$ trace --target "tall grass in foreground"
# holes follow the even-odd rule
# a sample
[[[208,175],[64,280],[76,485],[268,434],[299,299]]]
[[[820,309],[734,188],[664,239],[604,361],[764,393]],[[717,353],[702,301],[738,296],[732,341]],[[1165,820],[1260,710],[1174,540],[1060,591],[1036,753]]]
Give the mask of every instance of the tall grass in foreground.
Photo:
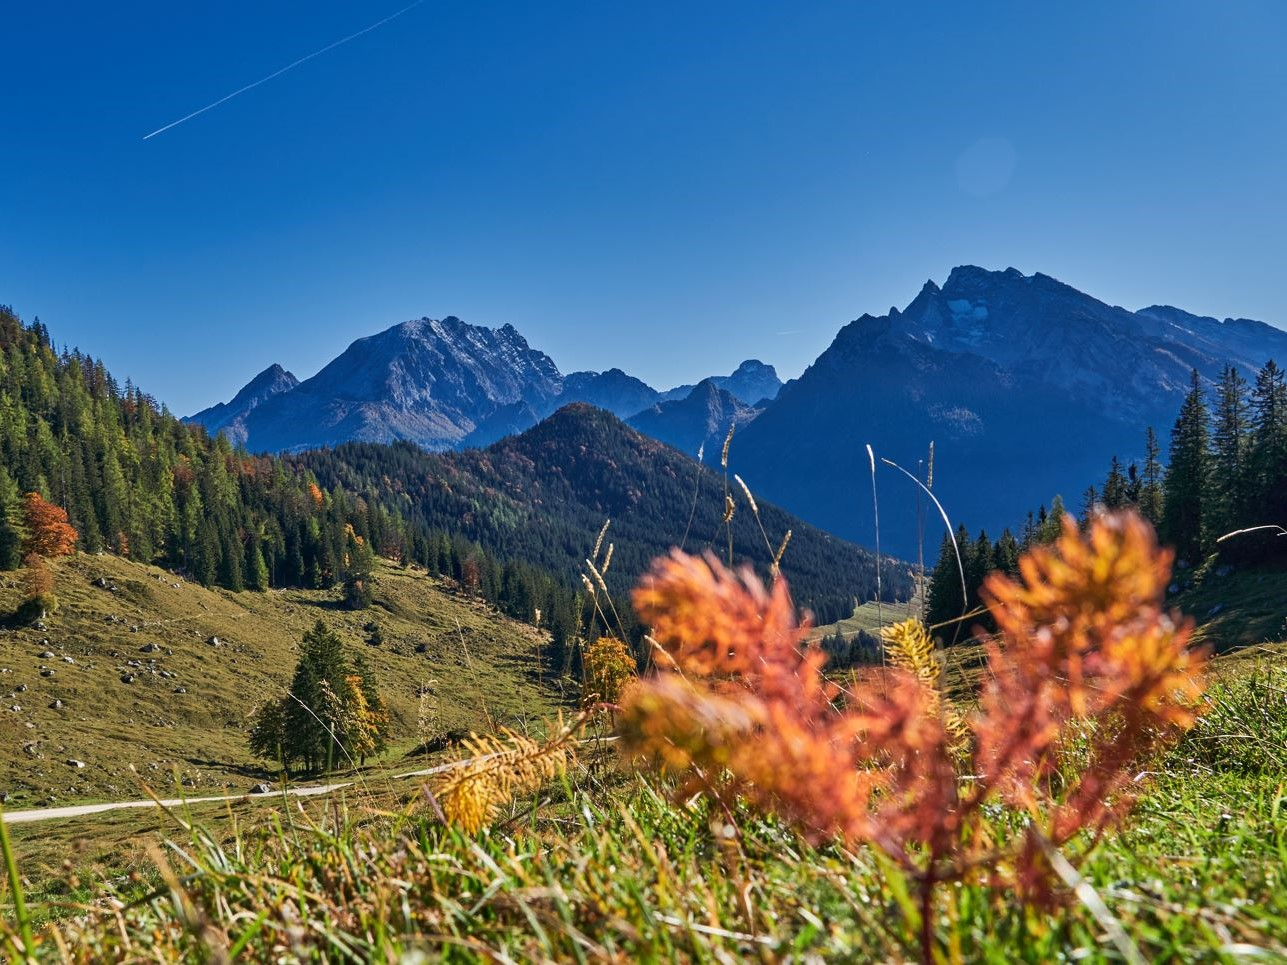
[[[1282,739],[1284,715],[1273,675],[1202,688],[1202,659],[1189,651],[1188,628],[1159,605],[1170,561],[1138,518],[1099,519],[1085,536],[1070,525],[1059,543],[1026,559],[1022,583],[993,579],[988,590],[1001,635],[991,646],[977,709],[970,711],[940,692],[941,665],[914,623],[891,631],[892,664],[843,691],[821,673],[820,655],[804,648],[785,585],[727,571],[716,559],[676,555],[662,562],[636,593],[636,604],[653,631],[658,670],[616,693],[624,757],[660,765],[656,773],[613,766],[619,754],[571,742],[581,718],[542,741],[511,737],[479,743],[463,768],[406,802],[392,795],[291,803],[278,823],[221,838],[175,816],[184,832],[142,881],[85,905],[56,909],[66,917],[24,936],[22,914],[3,932],[12,955],[74,960],[259,960],[416,961],[417,952],[448,960],[773,959],[818,956],[847,960],[1233,959],[1245,955],[1286,956],[1287,804],[1261,777],[1282,781],[1281,761],[1264,760],[1255,781],[1206,750],[1240,734],[1249,747]],[[469,782],[487,795],[486,808],[434,809]]]

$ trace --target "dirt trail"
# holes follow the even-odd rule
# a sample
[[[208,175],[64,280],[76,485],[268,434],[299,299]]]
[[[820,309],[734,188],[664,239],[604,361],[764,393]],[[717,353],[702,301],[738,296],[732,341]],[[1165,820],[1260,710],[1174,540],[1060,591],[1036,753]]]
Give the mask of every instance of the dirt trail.
[[[270,792],[256,794],[248,793],[198,797],[163,799],[158,802],[153,799],[65,806],[8,812],[3,813],[4,824],[30,823],[49,820],[87,816],[119,810],[162,807],[180,807],[193,804],[237,801],[245,799],[268,800],[275,796],[308,797],[320,795],[353,786],[355,781],[274,790]],[[434,775],[459,766],[465,762],[453,762],[448,764],[395,775],[393,779],[404,779]]]

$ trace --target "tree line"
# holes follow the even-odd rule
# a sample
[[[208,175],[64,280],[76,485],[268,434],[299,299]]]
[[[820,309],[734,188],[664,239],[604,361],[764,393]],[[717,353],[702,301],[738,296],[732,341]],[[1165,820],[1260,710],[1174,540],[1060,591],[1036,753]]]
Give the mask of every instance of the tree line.
[[[1150,427],[1145,431],[1143,459],[1126,462],[1114,454],[1105,479],[1084,491],[1079,511],[1084,525],[1097,510],[1133,508],[1156,526],[1161,540],[1175,549],[1179,566],[1194,567],[1216,550],[1251,564],[1282,562],[1287,551],[1276,527],[1287,527],[1287,390],[1282,369],[1270,359],[1249,382],[1234,365],[1226,365],[1212,387],[1205,384],[1196,369],[1171,431],[1169,459],[1164,465],[1157,433]],[[995,542],[982,531],[972,539],[963,525],[955,533],[961,557],[959,568],[952,540],[945,536],[931,577],[926,618],[933,625],[950,626],[964,614],[980,611],[979,589],[990,571],[1016,573],[1019,554],[1033,544],[1050,542],[1058,535],[1065,508],[1057,496],[1051,509],[1030,513],[1018,539],[1007,528]],[[964,630],[984,620],[981,613]]]

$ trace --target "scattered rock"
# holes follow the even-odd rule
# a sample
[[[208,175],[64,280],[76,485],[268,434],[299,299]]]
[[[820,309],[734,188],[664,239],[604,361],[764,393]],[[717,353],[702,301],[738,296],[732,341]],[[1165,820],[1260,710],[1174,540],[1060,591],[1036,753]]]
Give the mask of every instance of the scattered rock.
[[[41,676],[46,678],[51,677],[55,675],[55,671],[50,668],[43,668],[40,672]]]
[[[270,794],[274,792],[274,788],[269,784],[261,782],[253,785],[249,791],[250,794],[257,795]]]
[[[162,648],[156,643],[149,643],[140,648],[140,651],[146,653],[153,653],[161,651]]]
[[[187,787],[195,787],[197,782],[194,778],[190,777],[184,777],[181,782],[182,786]]]
[[[29,687],[25,684],[20,684],[15,687],[15,692],[22,693],[20,692],[25,692]]]
[[[63,656],[62,660],[65,664],[74,665],[76,661],[72,657],[68,656]]]
[[[21,706],[17,704],[13,704],[10,708],[11,711],[16,713],[22,710]]]
[[[189,691],[184,687],[180,686],[175,688],[174,693],[179,694],[185,694]]]
[[[219,647],[223,645],[222,641],[216,636],[210,636],[207,641],[208,644],[215,647]]]
[[[108,589],[109,583],[105,577],[100,576],[90,582],[92,586],[102,589]]]
[[[65,706],[64,702],[60,699],[56,699],[49,705],[51,709],[60,710],[64,708]]]
[[[68,766],[78,769],[83,769],[87,764],[83,761],[72,759],[68,759],[66,762]]]
[[[134,683],[136,678],[130,674],[122,674],[120,678],[121,682],[126,684],[130,684]]]
[[[51,659],[56,655],[51,651],[45,650],[37,655],[42,659]]]

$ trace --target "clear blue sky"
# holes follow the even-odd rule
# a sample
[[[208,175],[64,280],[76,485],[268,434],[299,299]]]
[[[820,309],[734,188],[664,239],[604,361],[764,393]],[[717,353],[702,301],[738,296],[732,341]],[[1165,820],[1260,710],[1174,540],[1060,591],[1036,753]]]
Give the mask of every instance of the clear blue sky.
[[[754,355],[798,375],[849,318],[909,302],[926,278],[942,279],[959,262],[1046,272],[1127,308],[1163,301],[1201,312],[1287,322],[1284,231],[1287,224],[1287,2],[952,3],[486,3],[428,0],[399,18],[149,141],[143,135],[396,10],[407,1],[6,3],[5,82],[0,87],[0,301],[49,325],[59,343],[80,345],[184,414],[228,396],[272,360],[306,378],[354,339],[413,316],[454,314],[489,326],[511,322],[566,370],[620,366],[659,386],[694,380]]]

